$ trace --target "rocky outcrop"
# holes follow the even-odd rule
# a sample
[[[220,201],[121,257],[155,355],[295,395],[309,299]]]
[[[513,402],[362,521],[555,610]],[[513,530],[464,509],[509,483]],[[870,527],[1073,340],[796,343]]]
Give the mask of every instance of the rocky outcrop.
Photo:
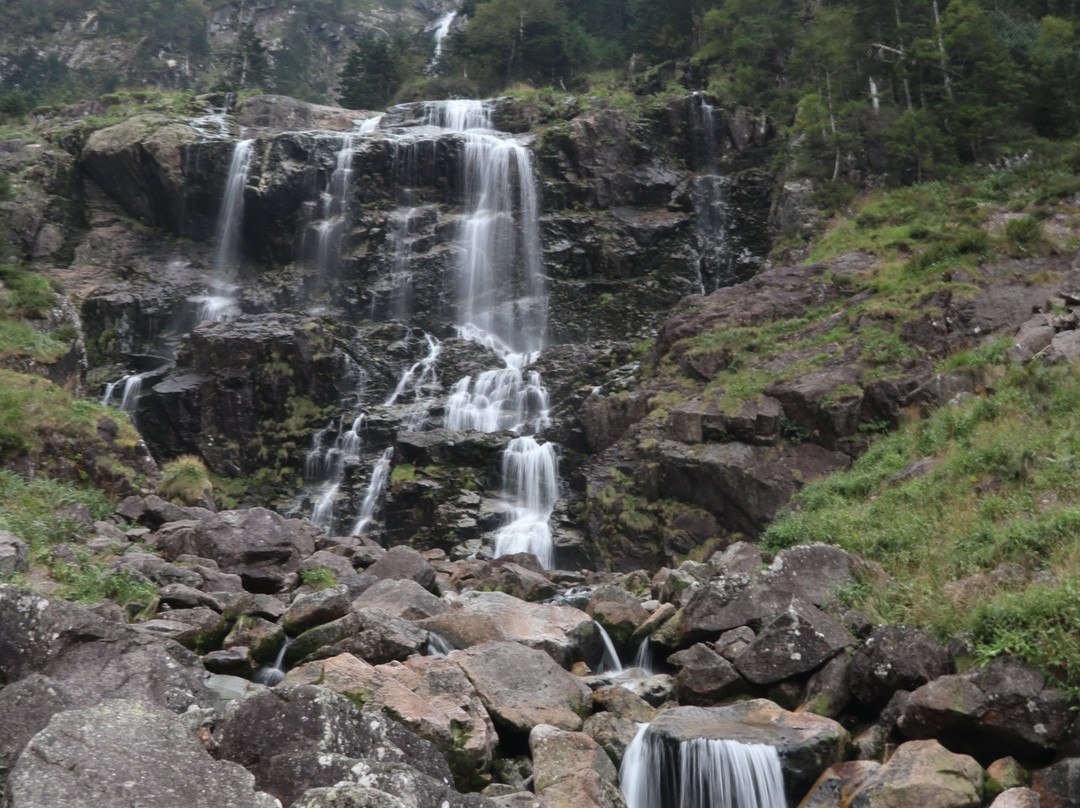
[[[529,736],[529,748],[533,759],[536,796],[546,808],[623,808],[626,804],[618,785],[618,773],[603,749],[587,734],[579,732],[568,732],[542,724],[533,728]]]
[[[235,763],[213,760],[177,715],[152,704],[128,699],[114,699],[89,708],[60,712],[29,742],[9,776],[3,802],[10,808],[50,808],[61,805],[94,805],[109,808],[129,807],[133,801],[159,805],[180,804],[194,808],[212,808],[225,804],[239,808],[272,808],[279,803],[270,795],[256,790],[253,776]]]

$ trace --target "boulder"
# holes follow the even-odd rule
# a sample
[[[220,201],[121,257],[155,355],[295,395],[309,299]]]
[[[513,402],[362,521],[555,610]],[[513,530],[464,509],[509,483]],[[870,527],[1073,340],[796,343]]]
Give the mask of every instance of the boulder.
[[[679,669],[675,679],[675,694],[680,704],[710,706],[746,690],[746,683],[732,664],[702,643],[698,643],[690,648],[670,656],[667,662]]]
[[[591,737],[604,749],[608,756],[616,766],[620,766],[627,748],[634,739],[638,731],[638,724],[609,712],[601,712],[591,716],[585,721],[582,731]]]
[[[597,709],[610,712],[621,718],[638,723],[651,721],[657,710],[627,688],[620,685],[603,685],[593,690],[593,701]]]
[[[450,585],[459,591],[480,590],[503,592],[526,601],[542,601],[557,595],[558,589],[542,570],[538,563],[527,565],[516,563],[509,557],[504,556],[491,561],[471,560],[459,562],[450,577]],[[527,554],[515,554],[515,556],[527,557],[535,562],[535,556]]]
[[[575,661],[598,658],[600,654],[600,639],[593,621],[587,614],[573,607],[547,604],[529,603],[500,592],[464,592],[454,603],[455,610],[417,622],[419,626],[436,632],[449,640],[455,647],[462,648],[490,641],[515,641],[544,651],[562,666],[569,668]]]
[[[381,558],[367,568],[366,572],[378,580],[411,580],[427,590],[438,594],[436,588],[436,571],[419,552],[409,547],[401,545],[393,547]]]
[[[1013,787],[1004,791],[991,803],[990,808],[1043,808],[1039,793],[1024,787]]]
[[[239,574],[250,591],[277,591],[283,586],[284,571],[297,570],[302,560],[314,552],[315,529],[297,520],[286,519],[273,511],[257,507],[238,511],[224,511],[200,520],[188,520],[165,524],[151,537],[149,544],[170,561],[185,553],[213,559],[223,571]]]
[[[353,602],[353,608],[358,610],[369,607],[378,607],[397,617],[407,620],[414,621],[445,613],[450,607],[446,602],[429,592],[416,582],[410,579],[402,580],[383,579],[370,587]]]
[[[1080,757],[1068,757],[1057,761],[1050,766],[1034,771],[1032,777],[1031,787],[1040,797],[1040,808],[1080,808]]]
[[[881,768],[882,764],[869,760],[854,760],[839,763],[826,769],[814,784],[811,790],[799,804],[798,808],[835,808],[849,804],[850,797],[865,781],[870,776]]]
[[[98,808],[129,808],[133,805],[181,805],[193,808],[218,808],[223,805],[239,808],[272,808],[279,803],[271,796],[254,790],[254,777],[235,763],[213,760],[176,714],[149,703],[116,698],[86,709],[62,711],[32,738],[8,778],[4,804],[13,808],[55,808],[59,806],[91,806]]]
[[[651,617],[641,605],[641,601],[622,586],[615,584],[599,586],[593,593],[586,610],[589,615],[603,626],[615,642],[621,646],[628,646],[637,629]]]
[[[578,731],[591,707],[592,693],[586,685],[563,669],[545,653],[513,642],[490,642],[460,651],[451,652],[449,659],[460,667],[476,689],[485,707],[498,726],[512,733],[527,733],[540,723],[571,731]]]
[[[917,805],[921,808],[978,808],[982,803],[985,773],[975,760],[965,755],[953,754],[934,740],[908,741],[901,745],[887,762],[869,773],[856,788],[849,789],[850,796],[845,803],[853,808],[888,808]]]
[[[942,676],[912,692],[897,720],[897,728],[904,737],[913,739],[936,738],[953,750],[970,754],[988,763],[1005,754],[1025,760],[1046,762],[1052,757],[1072,722],[1072,716],[1065,695],[1048,686],[1043,674],[1027,663],[1012,657],[998,657],[984,668],[977,668],[963,674]]]
[[[661,711],[650,726],[650,731],[667,743],[679,743],[697,738],[710,739],[724,739],[753,744],[767,744],[776,748],[782,763],[788,794],[803,794],[827,766],[840,762],[849,739],[847,731],[834,720],[806,713],[792,713],[765,699],[757,699],[720,707],[678,707]]]
[[[258,787],[289,805],[309,788],[328,787],[348,778],[354,767],[364,759],[371,758],[386,764],[401,764],[443,783],[449,783],[451,775],[443,757],[429,742],[421,740],[399,724],[376,713],[361,714],[359,708],[344,696],[322,687],[281,684],[274,689],[238,703],[221,730],[220,757],[240,764],[254,774]]]
[[[347,586],[339,585],[331,588],[296,597],[281,617],[280,623],[285,632],[291,636],[299,635],[306,629],[341,618],[350,611],[350,600]]]
[[[950,673],[952,665],[948,652],[938,641],[920,629],[904,625],[876,626],[863,646],[855,651],[849,671],[849,679],[852,696],[868,713],[880,710],[897,690],[913,690],[938,677]]]
[[[292,663],[309,659],[325,658],[344,653],[351,653],[373,664],[405,659],[422,651],[428,639],[428,632],[379,608],[371,607],[352,612],[337,620],[310,629],[294,639],[287,650],[286,661]]]
[[[370,665],[350,654],[342,655],[305,664],[288,672],[285,682],[297,684],[318,684],[347,696],[354,702],[370,709],[378,709],[434,745],[445,754],[449,765],[459,783],[467,784],[487,770],[493,759],[498,740],[493,726],[475,690],[460,669],[448,660],[429,657],[413,657],[404,664],[396,662],[377,666]]]
[[[815,607],[800,600],[792,600],[785,611],[769,622],[735,661],[735,667],[746,680],[757,685],[773,684],[816,669],[844,648],[854,644],[855,640],[846,630]]]
[[[534,789],[537,797],[546,808],[625,808],[626,803],[620,790],[618,773],[604,750],[587,734],[580,732],[568,732],[542,723],[533,728],[529,736],[529,746],[534,762]]]
[[[16,573],[25,572],[28,568],[29,558],[28,546],[14,534],[6,530],[0,530],[0,580],[9,578]]]

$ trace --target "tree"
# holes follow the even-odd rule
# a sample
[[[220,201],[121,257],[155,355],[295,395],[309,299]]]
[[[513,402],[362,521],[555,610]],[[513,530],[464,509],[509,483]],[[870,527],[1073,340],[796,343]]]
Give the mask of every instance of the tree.
[[[340,76],[339,101],[346,107],[356,109],[383,109],[399,87],[401,82],[390,39],[366,30],[351,50]]]

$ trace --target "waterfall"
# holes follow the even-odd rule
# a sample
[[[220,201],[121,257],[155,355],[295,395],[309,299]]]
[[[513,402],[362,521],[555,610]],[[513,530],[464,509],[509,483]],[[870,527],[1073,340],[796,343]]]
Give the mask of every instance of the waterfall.
[[[731,740],[693,739],[674,744],[656,735],[647,724],[643,724],[625,752],[620,770],[620,781],[628,808],[787,808],[780,759],[775,747],[761,744],[745,744]]]
[[[728,178],[718,173],[717,132],[715,108],[696,92],[690,100],[690,128],[694,169],[700,173],[692,181],[692,197],[694,206],[697,249],[697,264],[700,292],[704,294],[736,281],[735,262],[729,244],[729,231]]]
[[[427,655],[445,658],[454,650],[453,646],[443,637],[435,632],[429,630],[426,646]]]
[[[376,508],[390,474],[390,467],[394,451],[393,447],[388,447],[375,466],[361,507],[359,516],[351,534],[355,536],[361,536],[367,527],[373,520]]]
[[[647,676],[653,676],[656,672],[654,655],[648,635],[640,643],[630,667],[639,669]]]
[[[434,50],[433,55],[428,64],[425,72],[429,75],[433,74],[438,66],[439,61],[442,53],[443,43],[457,14],[456,10],[443,14],[436,22],[433,34],[434,44]]]
[[[283,642],[272,666],[262,668],[255,674],[254,681],[257,683],[266,685],[271,687],[280,683],[285,677],[285,673],[283,665],[285,654],[291,642],[290,638],[286,637]]]
[[[236,141],[230,162],[222,205],[218,220],[218,248],[216,258],[216,272],[219,278],[227,277],[235,262],[243,218],[244,192],[248,170],[252,159],[254,139]]]
[[[313,434],[311,447],[304,459],[304,482],[308,489],[315,489],[315,501],[310,518],[312,522],[329,534],[333,531],[337,499],[344,476],[346,464],[358,462],[363,442],[360,436],[365,417],[361,414],[351,421],[350,426],[346,430],[344,416],[339,420],[334,440],[329,446],[325,446],[327,436],[334,428],[333,423]]]
[[[338,265],[341,241],[347,222],[348,197],[352,187],[353,171],[352,167],[356,133],[350,133],[319,136],[317,143],[328,143],[334,150],[334,164],[316,201],[306,203],[308,221],[303,236],[302,251],[312,263],[317,273],[317,282],[323,281]],[[321,149],[315,148],[315,154],[319,153]]]
[[[497,531],[495,538],[494,556],[499,556],[522,552],[534,553],[546,570],[554,566],[554,550],[549,521],[558,493],[557,460],[554,443],[539,444],[531,435],[512,439],[503,453],[502,466],[504,489],[513,503],[513,517],[510,523]]]
[[[446,405],[445,425],[448,429],[457,430],[473,429],[485,432],[504,430],[537,432],[547,425],[548,395],[537,372],[523,373],[520,368],[511,367],[499,370],[486,371],[478,375],[474,383],[471,376],[464,377],[455,384]]]
[[[116,381],[107,384],[101,402],[102,406],[112,406],[116,388],[121,387],[120,401],[115,406],[123,412],[127,413],[134,418],[138,399],[141,393],[142,379],[141,374],[126,374]]]
[[[619,659],[616,649],[610,636],[599,622],[594,621],[604,645],[604,653],[600,664],[597,671],[598,674],[608,673],[609,674],[615,674],[622,673],[624,669]]]
[[[203,297],[199,298],[199,307],[196,314],[196,324],[206,320],[230,320],[240,313],[234,299],[237,288],[228,282],[233,277],[243,223],[244,194],[247,176],[254,150],[254,140],[238,140],[234,145],[217,225],[218,246],[215,263],[215,279]]]

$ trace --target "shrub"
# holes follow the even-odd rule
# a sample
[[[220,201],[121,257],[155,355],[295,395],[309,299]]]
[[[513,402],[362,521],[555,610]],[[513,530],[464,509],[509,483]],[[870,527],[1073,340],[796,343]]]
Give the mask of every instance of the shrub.
[[[329,568],[320,566],[301,571],[301,579],[304,584],[319,590],[327,589],[336,585],[337,581],[335,573]]]
[[[192,455],[185,455],[165,464],[159,488],[160,495],[172,500],[179,500],[188,505],[196,504],[214,489],[206,466],[199,457]]]

